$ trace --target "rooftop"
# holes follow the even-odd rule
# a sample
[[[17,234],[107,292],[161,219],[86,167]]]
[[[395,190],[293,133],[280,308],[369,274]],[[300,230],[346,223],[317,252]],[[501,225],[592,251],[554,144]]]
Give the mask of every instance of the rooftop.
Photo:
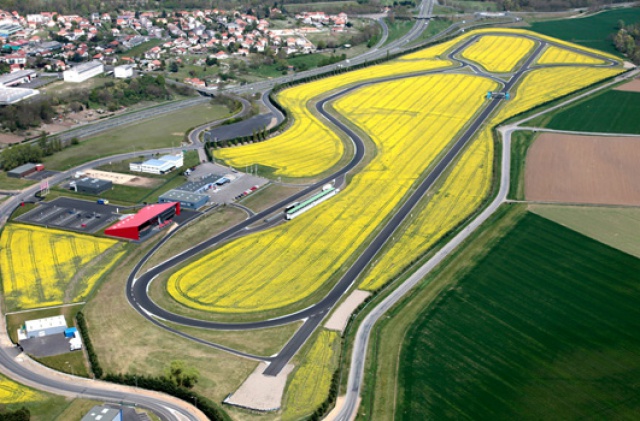
[[[132,228],[137,227],[159,215],[163,212],[169,209],[177,203],[173,202],[171,203],[155,204],[149,205],[143,208],[135,214],[129,216],[121,220],[108,228],[105,232],[115,229]]]
[[[27,332],[31,332],[37,330],[55,327],[68,327],[64,316],[60,315],[58,316],[50,317],[41,319],[26,321],[25,324],[25,328]]]
[[[197,203],[205,199],[208,201],[209,197],[208,195],[195,193],[179,190],[171,190],[159,196],[160,199],[181,202]]]
[[[4,105],[13,104],[18,102],[22,100],[39,94],[40,93],[38,90],[23,88],[12,88],[0,87],[0,105]]]
[[[190,181],[182,185],[175,190],[178,190],[188,192],[194,192],[198,190],[204,186],[208,184],[214,183],[221,178],[221,176],[215,175],[209,175],[198,180],[196,181]]]

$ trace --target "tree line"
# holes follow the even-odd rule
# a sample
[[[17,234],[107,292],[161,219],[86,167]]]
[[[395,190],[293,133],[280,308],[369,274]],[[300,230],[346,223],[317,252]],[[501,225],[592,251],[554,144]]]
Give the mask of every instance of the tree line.
[[[640,22],[628,25],[625,24],[624,21],[619,21],[618,24],[619,30],[613,37],[613,42],[617,50],[628,57],[636,65],[640,64]]]

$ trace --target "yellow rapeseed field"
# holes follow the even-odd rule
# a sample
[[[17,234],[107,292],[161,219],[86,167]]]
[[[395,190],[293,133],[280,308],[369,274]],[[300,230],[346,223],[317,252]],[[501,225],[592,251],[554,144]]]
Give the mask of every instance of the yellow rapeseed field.
[[[465,152],[448,177],[432,198],[411,223],[407,225],[400,237],[385,254],[378,258],[362,280],[360,289],[375,290],[401,273],[401,271],[415,259],[423,254],[449,231],[472,214],[489,192],[493,163],[493,142],[491,136],[491,127],[521,112],[621,72],[621,69],[592,69],[584,67],[558,67],[535,70],[526,76],[509,101],[504,101],[502,107],[490,120]]]
[[[480,135],[464,153],[452,172],[446,179],[442,186],[433,195],[426,206],[417,212],[415,222],[408,224],[404,231],[395,233],[398,240],[387,252],[377,259],[360,284],[361,289],[376,290],[402,271],[414,259],[426,251],[440,238],[472,213],[486,196],[490,189],[493,166],[493,142],[490,130],[483,130]]]
[[[527,38],[516,36],[507,36],[485,35],[479,38],[462,52],[462,56],[481,65],[489,72],[504,73],[510,72],[516,70],[516,65],[521,61],[532,51],[535,46],[535,42]]]
[[[294,120],[292,126],[285,132],[266,141],[238,147],[226,148],[214,151],[215,158],[224,159],[227,164],[241,169],[248,165],[259,164],[276,169],[273,174],[290,177],[312,177],[327,171],[337,163],[344,152],[344,147],[339,137],[322,122],[317,119],[307,107],[311,100],[331,90],[343,87],[354,83],[396,75],[414,73],[449,66],[450,62],[445,60],[422,59],[406,62],[394,62],[373,66],[300,85],[284,90],[277,96],[280,103],[289,110]]]
[[[35,401],[42,399],[41,395],[27,387],[17,383],[1,375],[0,376],[0,404],[4,405],[22,403]]]
[[[371,85],[346,96],[335,103],[335,108],[368,133],[376,144],[378,153],[362,172],[354,176],[347,188],[335,197],[292,221],[276,228],[239,239],[221,247],[173,274],[167,285],[168,292],[180,303],[201,310],[219,312],[255,312],[279,308],[301,300],[318,290],[344,263],[390,213],[418,178],[484,103],[484,92],[497,88],[495,82],[477,76],[458,74],[441,74],[411,78]]]
[[[88,263],[118,243],[118,241],[57,230],[25,225],[9,224],[5,228],[0,241],[0,266],[6,304],[10,310],[49,306],[78,301],[86,297],[102,274],[121,256],[123,252],[110,254],[96,262],[96,267],[86,268]],[[75,276],[81,269],[85,269],[79,276]]]
[[[339,336],[337,332],[322,330],[310,350],[302,358],[302,362],[295,372],[288,386],[284,400],[282,417],[283,421],[298,419],[313,412],[328,396],[332,377],[338,362],[339,353],[337,349]]]
[[[537,64],[605,64],[604,60],[599,59],[554,46],[549,46],[543,53],[538,60]]]

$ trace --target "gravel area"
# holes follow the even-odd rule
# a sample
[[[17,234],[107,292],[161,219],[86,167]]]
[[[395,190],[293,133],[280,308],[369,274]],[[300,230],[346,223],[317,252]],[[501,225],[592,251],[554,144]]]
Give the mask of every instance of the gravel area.
[[[333,313],[325,323],[325,328],[342,332],[345,328],[350,317],[353,312],[370,294],[369,292],[358,290],[354,290],[348,297]]]
[[[287,380],[288,375],[295,367],[291,364],[286,365],[280,373],[276,376],[267,376],[262,374],[268,365],[262,362],[237,390],[225,399],[224,403],[249,409],[260,411],[275,411],[280,409],[284,390]]]

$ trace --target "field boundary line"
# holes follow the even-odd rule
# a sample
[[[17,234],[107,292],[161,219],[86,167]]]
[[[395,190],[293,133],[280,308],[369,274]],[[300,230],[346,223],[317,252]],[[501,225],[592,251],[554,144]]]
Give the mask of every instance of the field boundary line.
[[[542,132],[554,133],[563,134],[570,134],[577,135],[611,137],[640,137],[640,133],[632,134],[628,133],[606,132],[594,132],[582,131],[560,130],[548,128],[539,127],[523,126],[518,126],[519,130],[527,131]]]
[[[80,301],[80,302],[64,304],[62,305],[51,306],[45,307],[41,307],[16,311],[10,312],[5,313],[5,316],[16,314],[20,314],[30,312],[44,310],[59,308],[62,308],[75,306],[87,304],[86,303],[85,301]]]

